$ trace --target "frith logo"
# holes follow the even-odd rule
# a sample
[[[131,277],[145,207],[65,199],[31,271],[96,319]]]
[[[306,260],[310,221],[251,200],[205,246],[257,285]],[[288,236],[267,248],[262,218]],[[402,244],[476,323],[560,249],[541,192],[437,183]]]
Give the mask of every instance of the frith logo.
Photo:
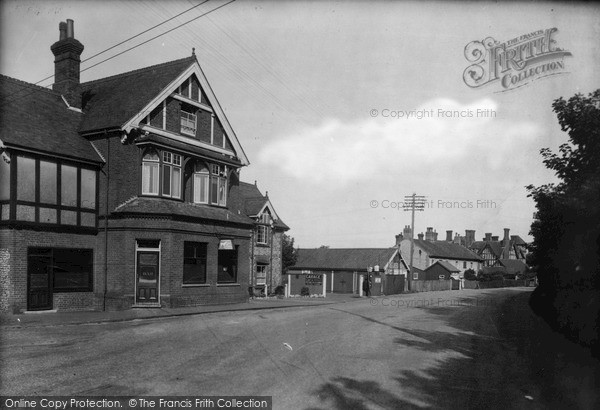
[[[554,28],[540,30],[514,38],[508,41],[501,43],[489,37],[481,41],[471,41],[465,48],[464,54],[467,60],[472,63],[463,73],[463,80],[469,87],[476,88],[499,81],[502,87],[501,92],[520,87],[540,78],[565,73],[564,57],[571,56],[570,52],[557,47],[554,36],[558,30]]]

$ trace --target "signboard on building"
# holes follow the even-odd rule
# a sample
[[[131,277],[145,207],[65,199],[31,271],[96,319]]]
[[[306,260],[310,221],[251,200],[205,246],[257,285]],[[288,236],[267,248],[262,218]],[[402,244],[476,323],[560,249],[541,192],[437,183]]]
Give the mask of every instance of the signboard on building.
[[[305,285],[307,286],[318,285],[322,285],[322,275],[320,274],[314,274],[310,273],[312,274],[306,274],[305,277]]]
[[[220,240],[219,245],[219,250],[232,250],[234,249],[232,240],[228,239],[230,240]]]

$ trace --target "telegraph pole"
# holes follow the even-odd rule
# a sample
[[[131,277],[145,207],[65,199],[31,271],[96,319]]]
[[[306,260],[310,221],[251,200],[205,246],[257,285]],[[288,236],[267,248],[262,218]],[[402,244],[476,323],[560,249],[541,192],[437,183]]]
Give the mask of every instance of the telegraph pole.
[[[414,236],[415,232],[414,227],[415,215],[415,211],[424,211],[425,205],[425,196],[417,196],[415,192],[410,196],[405,196],[404,200],[403,209],[405,211],[412,211],[411,225],[411,229],[410,258],[410,270],[408,275],[408,291],[412,290],[412,286],[413,265],[414,243]]]

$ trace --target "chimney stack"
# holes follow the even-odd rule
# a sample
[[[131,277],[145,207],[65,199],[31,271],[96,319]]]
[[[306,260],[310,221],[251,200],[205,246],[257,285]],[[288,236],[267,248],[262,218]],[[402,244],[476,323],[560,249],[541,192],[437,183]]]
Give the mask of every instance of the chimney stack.
[[[491,238],[492,234],[493,233],[485,233],[485,236],[484,241],[488,242],[492,240]]]
[[[448,242],[452,242],[453,238],[452,236],[453,232],[452,230],[447,230],[446,233],[447,231],[446,241]]]
[[[420,240],[424,240],[423,239],[424,234],[423,233],[419,233],[418,235],[418,239]]]
[[[409,239],[413,238],[412,237],[412,231],[410,226],[408,225],[407,224],[404,228],[403,233],[403,237]]]
[[[433,241],[437,241],[438,239],[438,233],[435,231],[434,230],[433,237]]]
[[[80,73],[81,54],[85,47],[79,41],[74,38],[74,20],[68,19],[66,23],[62,21],[59,25],[59,40],[51,46],[51,50],[55,57],[55,72],[53,90],[62,94],[70,105],[77,108],[81,108]]]
[[[404,238],[402,233],[400,234],[395,235],[396,243],[395,241],[395,246],[400,246],[400,244]]]
[[[510,241],[510,237],[509,232],[510,234],[510,229],[508,228],[504,228],[504,236],[503,241],[506,242]]]
[[[434,236],[433,227],[427,227],[427,230],[425,236],[425,240],[429,241],[433,241],[434,240]]]
[[[465,233],[465,246],[469,249],[475,240],[475,230],[466,230]]]
[[[457,233],[456,233],[454,238],[453,243],[458,244],[460,244],[461,240],[460,235]]]

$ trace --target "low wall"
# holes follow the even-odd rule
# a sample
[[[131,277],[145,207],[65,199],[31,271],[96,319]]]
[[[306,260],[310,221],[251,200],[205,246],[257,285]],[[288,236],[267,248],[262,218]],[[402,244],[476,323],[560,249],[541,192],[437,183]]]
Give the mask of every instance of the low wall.
[[[464,280],[464,289],[487,289],[492,288],[515,287],[524,287],[528,286],[528,280],[519,280],[503,279],[505,280],[483,281],[474,281]]]
[[[450,279],[448,280],[416,280],[412,281],[411,286],[411,290],[417,292],[426,292],[433,291],[452,290],[452,280]]]

